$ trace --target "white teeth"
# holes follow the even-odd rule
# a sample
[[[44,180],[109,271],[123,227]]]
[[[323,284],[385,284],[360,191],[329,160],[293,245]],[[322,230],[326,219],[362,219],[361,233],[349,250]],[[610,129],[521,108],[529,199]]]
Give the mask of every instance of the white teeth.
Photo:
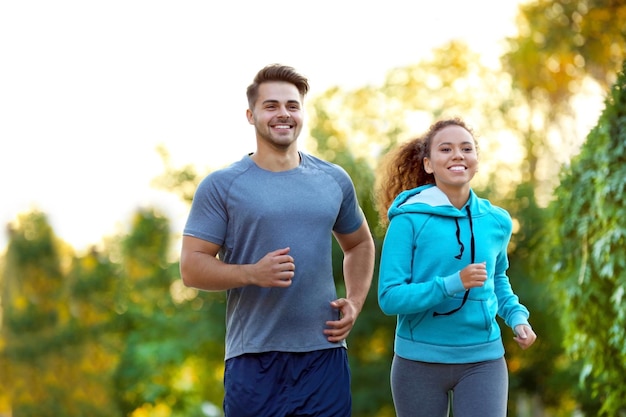
[[[461,166],[455,166],[448,168],[452,171],[464,171],[465,169],[465,167]]]
[[[291,127],[287,125],[278,125],[274,127],[277,129],[288,129]]]

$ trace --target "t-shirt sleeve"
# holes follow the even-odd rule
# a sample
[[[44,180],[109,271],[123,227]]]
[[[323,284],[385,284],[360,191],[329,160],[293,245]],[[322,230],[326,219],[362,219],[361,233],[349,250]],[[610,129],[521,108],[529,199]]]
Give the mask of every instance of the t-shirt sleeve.
[[[201,181],[194,195],[189,215],[183,230],[183,235],[196,237],[219,245],[224,244],[228,221],[225,201],[228,196],[216,175],[212,174]]]
[[[342,168],[338,167],[337,172],[335,176],[341,188],[343,196],[342,202],[339,214],[335,223],[333,230],[338,233],[345,234],[351,233],[357,230],[361,225],[364,218],[364,214],[360,206],[354,185],[348,173]]]

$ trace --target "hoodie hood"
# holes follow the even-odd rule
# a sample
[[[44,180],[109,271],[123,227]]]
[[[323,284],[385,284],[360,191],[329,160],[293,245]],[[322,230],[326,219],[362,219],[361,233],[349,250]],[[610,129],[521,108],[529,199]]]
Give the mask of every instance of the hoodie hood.
[[[394,217],[400,214],[414,213],[431,214],[447,217],[459,218],[467,216],[466,210],[461,210],[452,205],[446,194],[433,184],[428,184],[412,189],[403,191],[394,200],[388,211],[388,216],[390,220]],[[471,189],[467,205],[469,205],[472,213],[477,215],[489,209],[491,205],[487,200],[477,199]]]

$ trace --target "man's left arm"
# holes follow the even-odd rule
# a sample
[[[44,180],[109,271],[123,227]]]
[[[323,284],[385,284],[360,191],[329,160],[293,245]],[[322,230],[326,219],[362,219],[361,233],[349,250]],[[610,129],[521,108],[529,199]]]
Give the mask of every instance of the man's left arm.
[[[364,304],[372,282],[373,277],[375,254],[375,245],[367,221],[364,219],[360,227],[354,232],[347,234],[333,233],[344,254],[343,265],[343,273],[346,290],[346,297],[332,301],[331,306],[341,311],[340,320],[326,322],[328,328],[324,331],[330,342],[338,342],[347,338]]]

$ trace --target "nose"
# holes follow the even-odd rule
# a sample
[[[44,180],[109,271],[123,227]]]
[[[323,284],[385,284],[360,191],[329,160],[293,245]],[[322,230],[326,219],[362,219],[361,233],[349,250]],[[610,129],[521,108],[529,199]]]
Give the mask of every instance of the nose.
[[[464,159],[464,155],[461,149],[454,149],[453,152],[453,158],[456,159]]]
[[[283,118],[288,118],[290,117],[290,113],[289,112],[285,106],[281,106],[280,109],[278,116],[278,117]]]

